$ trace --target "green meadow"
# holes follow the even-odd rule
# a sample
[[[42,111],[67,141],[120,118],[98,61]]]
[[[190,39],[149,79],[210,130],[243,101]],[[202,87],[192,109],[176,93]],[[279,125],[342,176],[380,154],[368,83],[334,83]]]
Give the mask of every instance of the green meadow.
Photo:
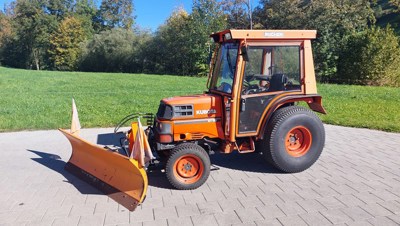
[[[156,112],[161,98],[190,94],[201,93],[206,90],[206,78],[160,75],[112,73],[93,73],[71,72],[39,71],[15,69],[0,67],[0,132],[10,131],[69,128],[71,115],[71,99],[75,98],[82,127],[113,127],[126,115],[134,113]],[[358,86],[325,84],[320,84],[317,89],[323,97],[323,104],[327,111],[327,115],[318,114],[325,123],[344,126],[368,128],[394,132],[400,132],[400,88]]]

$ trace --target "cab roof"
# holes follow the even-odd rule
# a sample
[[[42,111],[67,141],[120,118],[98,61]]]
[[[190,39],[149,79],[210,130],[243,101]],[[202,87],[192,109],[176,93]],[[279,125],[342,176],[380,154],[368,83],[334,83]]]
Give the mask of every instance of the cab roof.
[[[308,40],[316,38],[317,30],[241,30],[229,29],[220,32],[214,33],[210,35],[214,40],[214,42],[222,42],[232,40]]]

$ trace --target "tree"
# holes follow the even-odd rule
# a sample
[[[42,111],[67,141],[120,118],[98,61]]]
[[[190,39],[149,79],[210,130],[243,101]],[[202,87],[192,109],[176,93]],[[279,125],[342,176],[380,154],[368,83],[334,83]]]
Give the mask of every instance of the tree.
[[[85,33],[81,25],[82,25],[81,21],[73,17],[66,17],[60,24],[56,32],[51,35],[50,38],[51,47],[49,51],[51,58],[54,62],[55,68],[59,70],[74,70],[77,68],[78,58],[80,56],[81,52],[80,44],[84,41],[85,37]]]
[[[132,61],[133,52],[135,43],[137,40],[135,37],[134,33],[128,30],[120,28],[112,28],[114,29],[102,31],[98,34],[94,35],[93,39],[88,42],[85,47],[83,51],[82,58],[80,65],[80,69],[86,71],[93,71],[116,72],[125,72],[129,71],[130,65]]]
[[[194,66],[195,62],[192,54],[191,53],[192,43],[193,37],[190,37],[191,34],[190,27],[191,20],[189,14],[184,9],[180,8],[173,12],[164,25],[160,26],[157,31],[153,40],[150,45],[150,51],[153,53],[147,54],[151,56],[150,60],[148,63],[147,68],[152,68],[156,73],[167,74],[190,75],[195,73]]]
[[[228,27],[232,29],[248,29],[252,27],[251,21],[252,19],[252,8],[249,0],[224,0],[223,3],[222,9],[224,10],[227,16],[227,19]]]
[[[49,63],[48,59],[47,50],[49,46],[49,37],[53,30],[54,31],[58,24],[56,15],[47,14],[46,1],[42,0],[18,0],[12,4],[12,26],[15,33],[14,37],[4,48],[3,54],[8,55],[3,61],[6,65],[15,67],[40,69],[47,68]]]
[[[336,75],[338,55],[345,44],[349,35],[366,29],[369,24],[373,24],[375,20],[370,4],[369,0],[320,0],[316,1],[304,0],[261,0],[261,6],[255,10],[256,20],[266,28],[273,29],[317,29],[318,33],[318,38],[314,42],[314,48],[316,68],[318,78],[322,81],[332,81]]]
[[[199,75],[203,75],[207,74],[208,63],[207,60],[212,44],[210,41],[209,35],[214,32],[218,32],[227,28],[226,16],[223,12],[221,7],[221,3],[215,0],[194,0],[192,10],[191,17],[191,21],[189,31],[190,35],[189,39],[190,43],[190,48],[189,56],[193,61],[195,67],[192,73]]]
[[[400,87],[400,50],[399,39],[395,34],[393,29],[389,26],[385,28],[373,27],[372,28],[359,33],[352,35],[345,47],[342,51],[339,58],[338,77],[338,83],[344,83],[370,85],[380,85]]]
[[[11,37],[12,33],[12,28],[10,18],[6,15],[4,13],[0,12],[0,48],[2,48],[7,40],[8,39]]]
[[[99,11],[99,18],[100,22],[104,29],[110,29],[119,27],[127,29],[132,29],[134,22],[135,17],[133,16],[134,6],[132,0],[102,0]]]
[[[60,21],[70,12],[73,5],[74,0],[53,0],[49,1],[41,0],[41,4],[44,9],[45,7],[46,12],[51,15],[56,16],[59,21]]]
[[[3,53],[5,48],[12,38],[13,36],[13,32],[11,22],[9,16],[5,15],[4,13],[0,12],[0,62],[4,62],[3,61],[6,55]]]
[[[175,10],[167,20],[164,25],[160,26],[155,35],[153,40],[149,44],[148,52],[147,56],[151,56],[147,62],[145,67],[148,72],[152,70],[157,73],[166,74],[189,75],[203,75],[207,74],[208,68],[208,60],[209,53],[213,48],[209,35],[213,32],[217,32],[226,28],[226,17],[221,8],[221,3],[215,0],[194,0],[191,15],[182,9]]]
[[[92,0],[76,0],[75,4],[72,11],[72,16],[80,20],[81,22],[82,27],[87,37],[92,37],[93,33],[101,31],[99,26],[95,26],[96,16],[96,15],[98,11],[95,4]]]
[[[389,0],[389,3],[396,8],[396,11],[399,12],[400,10],[400,0]]]

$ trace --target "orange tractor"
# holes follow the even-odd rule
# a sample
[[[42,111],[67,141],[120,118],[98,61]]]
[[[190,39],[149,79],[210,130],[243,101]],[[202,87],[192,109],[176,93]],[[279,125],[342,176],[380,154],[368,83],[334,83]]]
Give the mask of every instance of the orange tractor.
[[[89,143],[78,136],[79,128],[75,125],[71,131],[61,130],[70,141],[73,150],[71,158],[66,165],[67,169],[95,184],[100,184],[100,188],[131,211],[144,200],[148,183],[146,171],[147,164],[153,162],[155,152],[164,159],[166,176],[173,187],[180,189],[194,189],[202,185],[207,179],[210,173],[210,164],[209,152],[217,151],[225,153],[236,151],[240,153],[261,152],[267,161],[279,170],[289,173],[299,172],[309,168],[319,157],[325,144],[325,134],[323,124],[313,112],[326,113],[321,103],[321,96],[317,94],[311,44],[311,40],[317,36],[315,30],[226,30],[210,35],[216,44],[216,48],[210,64],[210,70],[207,86],[208,90],[203,94],[166,98],[161,101],[157,113],[150,126],[145,131],[139,122],[133,122],[131,128],[126,134],[127,146],[122,153]],[[307,103],[310,109],[296,105],[300,102]]]

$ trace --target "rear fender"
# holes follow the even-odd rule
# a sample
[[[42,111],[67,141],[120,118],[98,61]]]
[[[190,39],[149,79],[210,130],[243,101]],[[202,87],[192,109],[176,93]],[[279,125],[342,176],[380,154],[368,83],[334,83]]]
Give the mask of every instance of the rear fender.
[[[261,128],[258,135],[257,136],[257,140],[259,139],[263,139],[264,134],[269,121],[275,111],[281,107],[285,105],[293,103],[302,101],[307,103],[310,108],[314,111],[324,114],[326,114],[326,111],[322,105],[322,97],[319,95],[299,95],[295,96],[286,96],[282,98],[277,100],[270,108],[267,113],[264,117],[262,123]]]

